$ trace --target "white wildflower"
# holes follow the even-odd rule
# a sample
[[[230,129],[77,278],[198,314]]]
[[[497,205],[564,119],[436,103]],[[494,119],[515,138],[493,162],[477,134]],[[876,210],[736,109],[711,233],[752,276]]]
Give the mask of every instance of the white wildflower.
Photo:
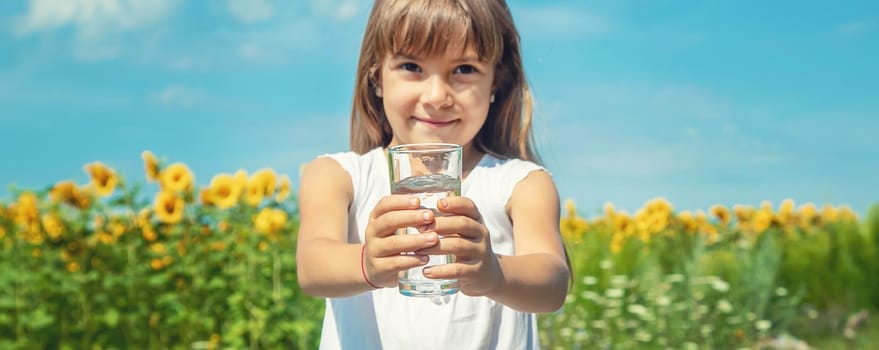
[[[671,301],[672,300],[668,297],[663,295],[656,298],[656,304],[660,306],[666,306],[670,305]]]
[[[624,287],[628,281],[628,277],[624,275],[615,275],[611,277],[611,285],[612,285],[619,288]]]
[[[649,333],[643,330],[639,330],[635,332],[635,339],[642,342],[648,342],[652,340],[652,335]]]
[[[722,299],[717,302],[716,308],[721,312],[724,313],[730,313],[733,309],[733,308],[732,304],[728,301],[724,299]]]
[[[697,317],[700,317],[707,314],[709,310],[708,306],[700,304],[698,306],[696,311]]]
[[[603,320],[596,320],[592,322],[592,327],[598,329],[603,329],[607,328],[607,325],[605,321]]]
[[[646,307],[642,305],[638,304],[631,304],[627,307],[627,311],[635,315],[641,316],[645,315],[648,311]]]
[[[677,283],[682,282],[686,279],[685,278],[682,274],[671,274],[666,277],[666,281],[672,283]]]
[[[712,287],[717,291],[723,293],[729,290],[730,287],[728,283],[721,279],[717,278],[712,281]]]
[[[712,331],[713,331],[713,327],[711,325],[707,324],[703,325],[702,326],[700,329],[701,334],[706,338],[710,336]]]
[[[613,263],[611,260],[605,259],[600,262],[600,268],[606,270],[613,268]]]
[[[582,283],[585,285],[589,286],[597,284],[597,278],[593,276],[584,276],[582,280]]]
[[[593,291],[584,291],[581,293],[581,297],[586,300],[590,300],[595,302],[598,303],[600,302],[601,296],[597,293]]]
[[[559,330],[559,335],[566,338],[571,337],[573,334],[573,330],[570,328],[566,327]]]
[[[788,293],[787,289],[783,287],[779,287],[775,290],[775,294],[780,297],[783,297],[787,295]]]
[[[617,288],[610,288],[605,291],[605,295],[610,298],[619,298],[623,296],[625,292],[621,289]]]
[[[755,325],[756,329],[760,331],[764,331],[768,330],[771,326],[771,322],[767,320],[760,320],[755,323]]]

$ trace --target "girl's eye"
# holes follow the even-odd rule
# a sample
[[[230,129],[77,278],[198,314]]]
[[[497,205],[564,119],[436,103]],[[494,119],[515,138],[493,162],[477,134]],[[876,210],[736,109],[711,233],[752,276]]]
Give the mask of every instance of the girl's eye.
[[[400,68],[406,71],[413,72],[420,72],[420,68],[417,64],[409,62],[405,63],[404,63],[399,66]]]
[[[475,73],[478,71],[477,70],[474,66],[470,65],[462,65],[457,67],[456,66],[455,73],[460,74],[470,74]]]

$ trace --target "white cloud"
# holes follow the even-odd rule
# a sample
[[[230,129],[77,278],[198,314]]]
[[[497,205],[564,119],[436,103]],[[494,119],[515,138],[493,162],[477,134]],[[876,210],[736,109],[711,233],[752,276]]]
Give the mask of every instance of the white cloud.
[[[346,21],[351,19],[358,13],[359,9],[358,2],[356,1],[348,1],[340,4],[337,9],[335,13],[335,19]]]
[[[201,90],[181,85],[170,85],[153,95],[153,99],[162,105],[170,107],[191,107],[201,104],[207,97],[205,92]]]
[[[667,146],[660,147],[648,147],[636,149],[624,149],[620,148],[602,152],[589,153],[580,156],[577,160],[583,170],[604,175],[631,177],[641,177],[645,178],[676,174],[684,171],[691,167],[691,162],[687,161],[692,157],[688,154]]]
[[[663,85],[614,83],[590,83],[586,84],[572,84],[565,86],[561,84],[548,85],[543,94],[568,101],[578,101],[574,104],[561,102],[560,105],[578,109],[564,112],[582,114],[584,110],[590,115],[605,115],[609,117],[621,117],[630,119],[636,117],[651,117],[647,120],[653,120],[660,117],[669,120],[715,120],[730,116],[734,107],[732,100],[703,87],[690,85],[667,84]]]
[[[592,37],[606,34],[611,31],[613,26],[610,20],[596,13],[584,9],[558,6],[540,7],[528,8],[524,7],[513,13],[521,32],[538,35],[564,36],[568,37],[575,36],[579,37],[586,36]]]
[[[117,30],[129,30],[155,23],[165,17],[177,1],[171,0],[29,0],[28,13],[16,20],[16,32],[20,35],[25,35],[36,32],[54,29],[70,25],[74,27],[81,35],[89,37],[104,35]]]
[[[873,21],[856,21],[852,22],[846,23],[840,26],[836,29],[836,33],[841,36],[847,37],[851,37],[860,35],[871,31],[874,25]]]
[[[239,21],[245,23],[252,23],[266,20],[272,17],[275,9],[273,3],[267,0],[227,0],[227,8],[232,15]]]
[[[348,21],[354,18],[359,12],[362,4],[367,4],[369,3],[362,0],[312,0],[310,4],[312,11],[322,16],[326,16],[339,21]]]
[[[74,55],[83,60],[101,60],[116,57],[123,48],[124,41],[120,39],[122,33],[138,31],[156,24],[166,18],[176,4],[178,0],[29,0],[27,13],[14,19],[14,31],[18,36],[22,37],[69,27],[74,31]]]

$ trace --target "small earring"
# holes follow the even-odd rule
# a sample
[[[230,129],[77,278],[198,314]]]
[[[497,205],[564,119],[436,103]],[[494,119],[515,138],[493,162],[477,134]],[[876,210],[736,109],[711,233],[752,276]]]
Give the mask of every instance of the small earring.
[[[490,96],[489,102],[490,100],[490,103],[494,103],[495,101],[495,96],[496,95],[492,94]]]
[[[376,87],[375,89],[375,93],[377,97],[381,98],[382,96],[382,91],[381,87]]]

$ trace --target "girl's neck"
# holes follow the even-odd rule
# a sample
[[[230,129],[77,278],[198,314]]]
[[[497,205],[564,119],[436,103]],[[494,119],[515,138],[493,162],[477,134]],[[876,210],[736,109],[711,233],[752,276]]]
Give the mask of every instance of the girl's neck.
[[[480,162],[484,156],[484,153],[477,150],[472,145],[465,146],[463,150],[462,171],[462,177],[467,178],[469,174]]]

